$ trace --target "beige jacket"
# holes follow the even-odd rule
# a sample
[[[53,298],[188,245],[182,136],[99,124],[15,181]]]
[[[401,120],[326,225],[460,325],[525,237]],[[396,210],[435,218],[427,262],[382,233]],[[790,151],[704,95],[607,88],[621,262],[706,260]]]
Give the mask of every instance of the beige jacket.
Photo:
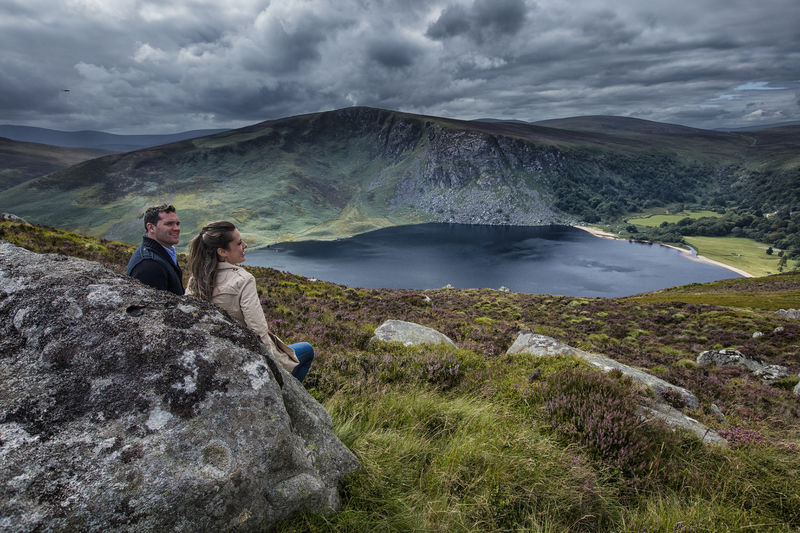
[[[226,262],[218,262],[214,287],[211,301],[226,310],[233,319],[257,333],[269,349],[274,359],[284,367],[288,372],[300,363],[293,350],[276,336],[270,333],[258,296],[254,276],[242,268]]]

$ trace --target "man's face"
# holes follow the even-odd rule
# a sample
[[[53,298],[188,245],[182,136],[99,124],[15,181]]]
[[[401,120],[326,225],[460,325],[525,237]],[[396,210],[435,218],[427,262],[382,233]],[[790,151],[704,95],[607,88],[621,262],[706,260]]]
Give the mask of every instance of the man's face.
[[[176,245],[179,241],[180,229],[180,223],[177,214],[174,212],[163,213],[162,211],[159,215],[159,221],[155,224],[151,223],[147,224],[147,236],[152,239],[167,247]]]

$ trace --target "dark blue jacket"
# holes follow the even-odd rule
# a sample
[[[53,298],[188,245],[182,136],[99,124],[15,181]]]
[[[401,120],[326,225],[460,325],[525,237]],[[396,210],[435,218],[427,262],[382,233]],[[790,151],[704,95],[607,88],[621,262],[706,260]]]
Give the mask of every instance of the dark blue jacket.
[[[140,281],[157,289],[170,291],[178,295],[184,295],[184,288],[182,282],[182,270],[177,266],[162,245],[153,239],[143,236],[142,244],[133,254],[127,267],[126,274]]]

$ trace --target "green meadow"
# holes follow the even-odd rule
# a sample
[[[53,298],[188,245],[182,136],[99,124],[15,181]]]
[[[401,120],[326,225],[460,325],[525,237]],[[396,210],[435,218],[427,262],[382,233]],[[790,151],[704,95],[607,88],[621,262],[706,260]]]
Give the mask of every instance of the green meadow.
[[[762,276],[779,273],[779,266],[780,258],[777,253],[767,254],[769,245],[755,241],[751,239],[732,237],[713,237],[688,236],[683,237],[689,245],[696,249],[699,255],[730,265],[745,271],[754,276]],[[785,269],[792,268],[796,262],[791,260]]]
[[[677,213],[669,213],[667,212],[641,216],[626,219],[626,223],[651,227],[656,227],[664,222],[675,223],[685,218],[699,219],[705,217],[720,217],[722,215],[713,211],[705,210],[700,211],[684,211]]]

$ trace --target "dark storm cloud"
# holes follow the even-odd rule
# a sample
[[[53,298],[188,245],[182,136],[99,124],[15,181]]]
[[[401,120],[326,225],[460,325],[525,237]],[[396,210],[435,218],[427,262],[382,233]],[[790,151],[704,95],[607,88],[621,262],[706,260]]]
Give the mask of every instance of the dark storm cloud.
[[[466,119],[481,117],[532,120],[591,114],[625,115],[702,127],[742,126],[800,119],[800,8],[795,0],[695,0],[691,2],[623,0],[387,0],[243,0],[235,2],[213,0],[3,0],[0,7],[0,121],[64,129],[100,129],[122,133],[158,133],[208,127],[235,127],[284,116],[361,105]]]
[[[489,38],[516,34],[524,26],[527,9],[524,0],[476,0],[473,4],[466,6],[459,4],[450,5],[445,8],[438,19],[430,25],[426,34],[433,39],[439,40],[464,35],[479,43]]]
[[[387,68],[401,68],[410,66],[414,62],[414,58],[419,54],[419,48],[410,43],[398,41],[381,39],[374,42],[368,47],[368,57]]]

